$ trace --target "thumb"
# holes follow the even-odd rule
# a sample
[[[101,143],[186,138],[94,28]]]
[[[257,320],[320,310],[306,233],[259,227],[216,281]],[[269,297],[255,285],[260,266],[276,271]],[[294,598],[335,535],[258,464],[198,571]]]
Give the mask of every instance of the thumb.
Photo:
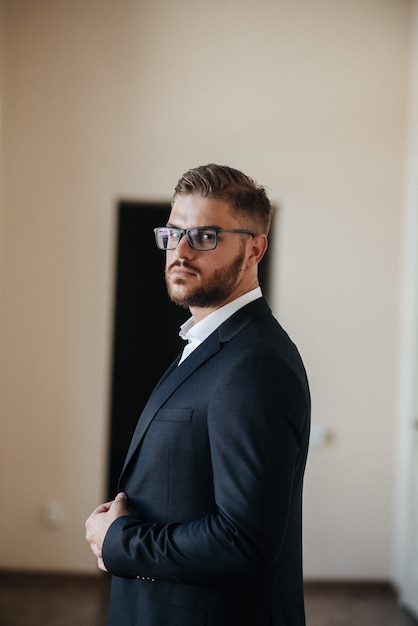
[[[117,516],[127,515],[128,514],[127,503],[127,496],[125,493],[121,492],[116,496],[112,506],[113,513]]]

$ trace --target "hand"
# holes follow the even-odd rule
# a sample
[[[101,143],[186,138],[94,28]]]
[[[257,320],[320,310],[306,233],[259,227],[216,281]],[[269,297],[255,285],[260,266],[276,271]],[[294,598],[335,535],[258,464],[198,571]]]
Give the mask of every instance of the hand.
[[[119,517],[129,514],[127,508],[127,498],[126,494],[121,492],[116,496],[115,500],[103,504],[96,508],[95,510],[86,521],[86,539],[98,561],[98,567],[103,571],[107,571],[102,558],[102,548],[105,536],[111,524]]]

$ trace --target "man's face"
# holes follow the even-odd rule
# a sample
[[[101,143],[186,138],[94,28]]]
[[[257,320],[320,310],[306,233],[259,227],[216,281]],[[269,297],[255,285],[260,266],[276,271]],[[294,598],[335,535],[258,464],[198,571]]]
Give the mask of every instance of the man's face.
[[[181,239],[177,248],[166,252],[166,283],[170,298],[177,304],[184,307],[214,310],[248,291],[246,276],[246,261],[249,241],[252,237],[235,233],[218,233],[218,245],[214,250],[200,251],[192,249],[184,235]],[[232,212],[227,202],[203,197],[199,195],[178,196],[173,205],[167,225],[182,229],[197,227],[213,227],[225,229],[246,228]]]

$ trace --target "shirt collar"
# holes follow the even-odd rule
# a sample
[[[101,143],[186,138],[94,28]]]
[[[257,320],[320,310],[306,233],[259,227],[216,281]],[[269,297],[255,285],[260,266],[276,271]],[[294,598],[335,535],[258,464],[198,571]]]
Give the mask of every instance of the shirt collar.
[[[239,309],[262,296],[261,288],[257,287],[216,310],[195,324],[194,318],[190,317],[180,328],[179,334],[181,338],[197,345],[204,341],[210,334]]]

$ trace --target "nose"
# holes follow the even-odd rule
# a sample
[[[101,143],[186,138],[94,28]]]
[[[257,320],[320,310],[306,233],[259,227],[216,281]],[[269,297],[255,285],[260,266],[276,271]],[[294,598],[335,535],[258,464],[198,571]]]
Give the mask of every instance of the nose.
[[[177,247],[174,251],[177,258],[190,258],[195,252],[193,248],[191,247],[185,234],[183,234],[180,239],[178,243]]]

